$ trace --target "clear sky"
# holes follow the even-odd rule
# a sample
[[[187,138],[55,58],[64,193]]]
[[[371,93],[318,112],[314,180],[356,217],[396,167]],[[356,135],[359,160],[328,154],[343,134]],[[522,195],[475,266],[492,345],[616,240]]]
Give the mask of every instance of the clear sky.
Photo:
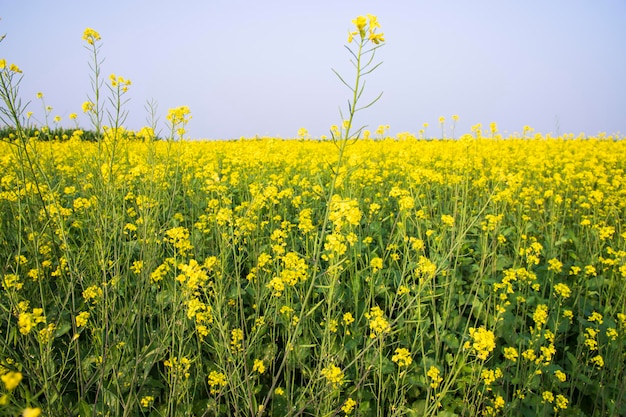
[[[379,124],[391,125],[388,133],[417,132],[428,122],[427,136],[440,137],[439,116],[445,116],[448,135],[453,114],[459,115],[455,136],[467,132],[479,122],[486,131],[491,121],[504,133],[520,132],[525,124],[542,133],[626,133],[626,0],[448,0],[312,0],[176,0],[96,1],[0,0],[0,34],[8,34],[0,46],[0,56],[23,69],[22,98],[32,101],[29,108],[42,121],[43,109],[35,94],[43,91],[47,105],[69,125],[68,114],[77,112],[82,126],[90,125],[80,108],[90,90],[89,54],[81,35],[87,26],[101,33],[104,77],[112,73],[131,79],[128,127],[137,130],[146,124],[146,101],[156,101],[163,126],[168,108],[189,105],[193,117],[188,128],[190,137],[218,139],[259,136],[296,137],[298,129],[305,126],[313,137],[329,134],[329,126],[340,123],[339,106],[345,110],[349,92],[332,72],[332,67],[349,79],[354,78],[345,46],[353,17],[369,13],[377,15],[387,43],[376,55],[384,63],[369,77],[365,95],[371,99],[383,90],[381,101],[358,114],[357,121],[374,131]]]

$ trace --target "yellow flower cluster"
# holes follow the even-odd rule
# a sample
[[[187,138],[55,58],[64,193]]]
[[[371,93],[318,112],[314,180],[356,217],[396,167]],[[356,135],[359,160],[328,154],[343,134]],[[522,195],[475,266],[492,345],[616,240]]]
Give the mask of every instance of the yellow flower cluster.
[[[11,391],[15,389],[19,384],[22,380],[23,376],[22,373],[18,372],[12,371],[5,373],[0,376],[0,380],[4,383],[5,388],[7,391]]]
[[[489,355],[496,347],[496,338],[493,332],[484,328],[485,327],[475,328],[471,327],[469,330],[471,341],[466,341],[464,345],[464,349],[470,349],[480,360],[486,360]]]
[[[18,324],[20,333],[25,335],[29,333],[38,323],[46,323],[46,318],[43,314],[43,309],[39,308],[35,308],[30,312],[26,311],[20,311],[18,318]]]
[[[210,371],[208,378],[208,382],[211,394],[217,394],[223,387],[227,386],[227,379],[225,373],[214,371]]]
[[[341,409],[345,414],[346,415],[347,415],[351,414],[357,404],[356,401],[351,398],[348,398],[345,402]]]
[[[91,28],[86,28],[83,33],[83,40],[94,46],[95,42],[101,40],[100,34],[98,32]]]
[[[8,66],[8,70],[12,73],[22,73],[22,71],[20,69],[17,65],[12,63]],[[0,71],[7,69],[7,64],[5,59],[0,59]]]
[[[429,377],[431,381],[430,383],[430,387],[434,389],[438,388],[443,381],[443,377],[441,375],[439,368],[433,365],[432,365],[427,372],[427,376]]]
[[[263,360],[257,359],[255,359],[253,365],[253,372],[259,372],[257,373],[262,374],[265,372],[266,368],[264,363]]]
[[[370,309],[369,313],[366,313],[365,316],[369,321],[369,326],[371,331],[370,336],[372,338],[382,335],[391,331],[391,326],[386,318],[384,313],[379,306],[375,306]]]
[[[182,357],[180,358],[176,357],[172,357],[169,359],[164,361],[164,366],[168,368],[173,375],[180,378],[184,377],[186,379],[190,377],[190,373],[191,361],[186,357]]]
[[[392,357],[392,361],[396,363],[400,367],[407,367],[412,364],[412,359],[411,354],[409,350],[405,348],[396,348],[395,353]]]
[[[127,92],[128,90],[128,86],[130,86],[132,82],[128,79],[126,79],[121,76],[116,76],[115,74],[111,74],[109,78],[110,80],[111,87],[118,88],[123,92]]]
[[[351,22],[356,26],[356,31],[349,32],[348,43],[352,42],[354,36],[359,35],[362,43],[366,39],[377,45],[385,41],[383,33],[376,33],[376,29],[380,27],[377,17],[368,13],[367,16],[359,16]]]
[[[343,371],[337,365],[331,364],[321,370],[321,375],[326,378],[327,382],[335,388],[339,387],[343,384],[345,375]]]

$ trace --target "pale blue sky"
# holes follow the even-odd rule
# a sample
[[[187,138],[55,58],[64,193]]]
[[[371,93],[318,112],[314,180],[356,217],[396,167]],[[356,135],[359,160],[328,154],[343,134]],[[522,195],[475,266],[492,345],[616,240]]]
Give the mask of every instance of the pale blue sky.
[[[146,124],[145,102],[153,98],[158,104],[162,125],[168,108],[189,105],[193,116],[188,129],[191,137],[216,139],[261,136],[295,137],[300,126],[307,128],[312,136],[328,135],[330,125],[340,123],[339,106],[345,108],[349,93],[332,72],[333,67],[349,79],[354,78],[345,45],[352,18],[369,13],[377,15],[387,41],[376,56],[384,63],[369,79],[365,94],[369,99],[384,91],[381,101],[358,115],[357,122],[375,130],[379,124],[390,124],[389,133],[417,132],[428,122],[427,136],[441,137],[438,118],[444,116],[449,129],[452,115],[459,114],[456,137],[480,122],[486,130],[490,122],[497,122],[501,132],[520,132],[525,124],[542,133],[626,133],[626,0],[477,0],[473,1],[271,0],[179,0],[96,1],[0,0],[0,34],[8,34],[0,46],[0,56],[23,69],[22,96],[31,101],[30,108],[41,121],[43,111],[35,96],[38,91],[44,92],[46,103],[67,122],[68,114],[78,112],[82,126],[89,122],[79,109],[90,91],[88,51],[83,48],[82,31],[89,26],[102,34],[103,75],[113,73],[131,79],[128,127],[137,129]]]

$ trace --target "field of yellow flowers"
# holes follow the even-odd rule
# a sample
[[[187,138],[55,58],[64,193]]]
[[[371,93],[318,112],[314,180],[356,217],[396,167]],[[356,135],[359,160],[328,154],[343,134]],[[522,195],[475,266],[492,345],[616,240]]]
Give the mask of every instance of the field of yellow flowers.
[[[383,125],[374,136],[351,125],[356,111],[374,104],[362,105],[363,77],[375,70],[374,51],[385,43],[376,16],[358,16],[347,39],[356,72],[354,85],[337,74],[354,96],[341,126],[331,128],[331,139],[310,140],[303,129],[296,140],[269,138],[209,142],[184,140],[191,111],[185,105],[169,111],[170,134],[166,140],[156,140],[152,126],[133,133],[124,129],[126,95],[131,81],[112,74],[107,83],[111,108],[104,108],[104,80],[100,79],[99,34],[89,27],[82,36],[92,57],[93,95],[82,107],[95,130],[56,131],[34,125],[19,96],[20,67],[0,61],[0,159],[0,416],[439,416],[625,416],[626,407],[626,141],[615,137],[546,137],[525,128],[522,137],[502,137],[493,123],[486,138],[479,125],[457,140],[426,140],[406,134],[386,138]]]
[[[8,137],[0,146],[0,255],[2,260],[0,337],[1,415],[11,415],[26,406],[42,408],[44,415],[271,415],[378,415],[441,416],[510,415],[617,416],[626,413],[626,234],[622,222],[626,213],[626,142],[605,138],[490,139],[467,134],[457,141],[423,141],[409,136],[355,142],[346,146],[341,161],[333,141],[260,139],[225,142],[155,142],[129,141],[86,143],[75,138],[65,142],[28,141],[28,159]]]

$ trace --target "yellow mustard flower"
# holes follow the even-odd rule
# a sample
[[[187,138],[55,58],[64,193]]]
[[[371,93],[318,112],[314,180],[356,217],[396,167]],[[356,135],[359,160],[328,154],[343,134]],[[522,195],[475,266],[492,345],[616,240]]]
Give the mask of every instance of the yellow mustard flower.
[[[15,389],[19,384],[21,382],[23,377],[21,372],[10,371],[0,376],[0,380],[4,383],[6,390],[11,391]]]
[[[28,407],[23,410],[22,417],[38,417],[41,415],[42,411],[41,409],[37,407],[35,408]]]
[[[323,377],[325,377],[328,383],[331,384],[335,388],[343,384],[344,374],[342,370],[337,366],[332,364],[322,369],[321,373]]]
[[[221,372],[211,371],[208,377],[208,382],[210,389],[210,394],[217,394],[221,388],[226,386],[227,382],[226,375]]]
[[[431,381],[430,383],[430,387],[434,389],[438,388],[443,379],[441,376],[440,370],[436,366],[432,365],[427,372],[427,376],[429,377]]]
[[[375,306],[370,309],[370,312],[365,314],[366,318],[369,319],[369,326],[372,331],[370,335],[371,338],[375,338],[377,336],[391,331],[391,327],[384,315],[384,312],[377,306]]]
[[[147,408],[151,406],[152,405],[154,401],[154,397],[152,396],[145,396],[141,398],[140,403],[143,408]]]
[[[554,370],[554,374],[557,380],[558,380],[561,382],[565,382],[567,378],[565,373],[560,370],[556,370],[555,372]]]
[[[253,365],[253,372],[258,372],[259,374],[263,374],[265,371],[266,369],[263,360],[257,359],[255,359]]]
[[[519,355],[518,350],[514,347],[505,347],[503,350],[505,359],[509,360],[513,362],[516,362]]]
[[[489,354],[495,349],[496,345],[495,340],[496,340],[495,335],[492,331],[488,330],[483,327],[477,328],[471,327],[469,331],[472,341],[467,341],[464,346],[464,348],[471,348],[478,358],[482,360],[486,360]]]
[[[89,43],[89,44],[94,45],[95,42],[101,40],[100,34],[98,32],[91,28],[86,28],[84,31],[83,36],[83,40],[84,40]]]
[[[356,405],[356,401],[354,400],[351,397],[347,399],[341,409],[346,415],[348,415],[352,412]]]
[[[412,362],[411,354],[409,350],[405,348],[397,348],[396,350],[395,348],[395,353],[392,357],[392,361],[396,363],[400,367],[405,367],[409,366]]]

